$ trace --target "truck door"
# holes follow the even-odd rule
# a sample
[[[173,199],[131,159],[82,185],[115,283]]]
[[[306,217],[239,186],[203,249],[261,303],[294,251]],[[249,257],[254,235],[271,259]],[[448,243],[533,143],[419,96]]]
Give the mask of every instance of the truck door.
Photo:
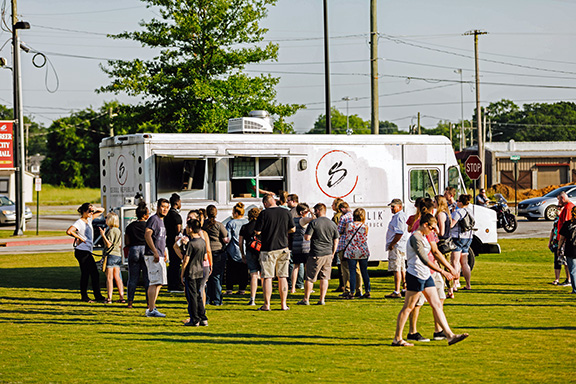
[[[414,210],[414,202],[419,197],[428,198],[432,198],[436,195],[443,193],[443,185],[444,165],[440,164],[435,165],[425,164],[415,164],[406,166],[406,172],[404,178],[405,191],[404,200],[407,212],[412,213]]]

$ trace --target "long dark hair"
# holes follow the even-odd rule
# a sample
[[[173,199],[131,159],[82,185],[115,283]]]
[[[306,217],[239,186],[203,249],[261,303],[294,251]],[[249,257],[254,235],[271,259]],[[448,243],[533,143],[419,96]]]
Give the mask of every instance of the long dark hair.
[[[216,207],[214,205],[210,205],[206,207],[207,221],[207,227],[210,227],[216,224],[216,217],[218,212]]]

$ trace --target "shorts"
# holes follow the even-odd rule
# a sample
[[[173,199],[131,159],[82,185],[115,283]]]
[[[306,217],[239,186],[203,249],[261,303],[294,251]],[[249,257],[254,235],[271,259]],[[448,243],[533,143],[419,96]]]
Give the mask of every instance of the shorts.
[[[435,286],[434,280],[433,280],[432,276],[425,280],[417,278],[416,276],[409,274],[411,273],[406,273],[406,286],[408,291],[418,292],[422,292],[426,288]]]
[[[306,263],[309,256],[309,253],[293,253],[292,256],[292,263],[295,264],[304,264]]]
[[[120,268],[122,264],[122,260],[121,256],[113,255],[108,255],[107,257],[106,264],[106,268]]]
[[[324,280],[330,280],[331,274],[332,263],[333,255],[328,255],[324,256],[309,256],[307,260],[305,271],[305,280],[314,283],[317,279]]]
[[[406,270],[406,253],[398,248],[398,246],[394,246],[390,252],[389,250],[388,259],[388,271],[393,272],[397,272],[397,271],[401,272]]]
[[[252,273],[256,273],[260,272],[261,268],[259,260],[259,254],[256,252],[247,249],[245,255],[248,272],[252,274]]]
[[[154,255],[145,255],[144,259],[148,270],[149,284],[150,286],[155,285],[167,285],[167,270],[165,261],[164,257],[160,257],[159,262],[154,262]]]
[[[434,282],[440,300],[442,300],[446,299],[445,288],[445,284],[444,279],[441,273],[435,272],[433,273],[432,274],[432,278]],[[427,301],[424,295],[421,295],[416,305],[417,306],[422,306]]]
[[[262,278],[273,278],[276,276],[280,278],[287,278],[289,274],[290,252],[288,248],[283,249],[270,251],[261,251],[260,254],[260,260],[259,258],[262,274]]]
[[[562,266],[567,265],[566,258],[566,257],[563,252],[559,252],[561,251],[557,247],[554,253],[554,269],[562,269]]]
[[[456,247],[456,249],[452,252],[458,252],[465,253],[465,254],[469,253],[469,249],[471,245],[472,241],[472,238],[468,239],[453,238],[453,242],[455,243]]]

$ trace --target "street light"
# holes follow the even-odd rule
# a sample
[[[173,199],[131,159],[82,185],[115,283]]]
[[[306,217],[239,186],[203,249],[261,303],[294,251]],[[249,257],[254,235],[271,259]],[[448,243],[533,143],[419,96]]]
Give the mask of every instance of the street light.
[[[349,126],[349,101],[354,100],[358,100],[358,98],[351,98],[347,96],[342,98],[343,101],[346,101],[346,133],[347,135],[351,135],[353,132],[353,131]]]

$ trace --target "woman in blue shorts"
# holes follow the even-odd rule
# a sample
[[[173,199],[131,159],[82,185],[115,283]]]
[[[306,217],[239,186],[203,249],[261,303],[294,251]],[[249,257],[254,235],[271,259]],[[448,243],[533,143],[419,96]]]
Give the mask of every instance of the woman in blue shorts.
[[[461,274],[465,279],[466,283],[465,290],[471,289],[470,281],[471,279],[471,270],[468,263],[468,256],[470,247],[472,243],[473,231],[461,231],[459,223],[466,215],[474,216],[470,205],[471,195],[463,195],[458,196],[457,207],[452,214],[452,219],[455,224],[450,230],[450,236],[457,247],[452,253],[451,258],[451,262],[457,273],[456,279],[448,290],[447,298],[454,298],[454,293],[460,286],[459,279]]]
[[[433,310],[434,317],[442,328],[450,346],[468,337],[467,333],[457,335],[452,332],[447,322],[430,270],[431,269],[440,273],[449,280],[453,279],[452,275],[429,261],[428,257],[431,247],[426,237],[436,226],[436,220],[433,215],[428,213],[421,216],[420,224],[418,228],[408,240],[407,249],[407,261],[406,280],[407,290],[404,305],[398,315],[396,331],[392,346],[411,346],[415,345],[405,341],[402,337],[404,326],[421,295],[423,293]]]

